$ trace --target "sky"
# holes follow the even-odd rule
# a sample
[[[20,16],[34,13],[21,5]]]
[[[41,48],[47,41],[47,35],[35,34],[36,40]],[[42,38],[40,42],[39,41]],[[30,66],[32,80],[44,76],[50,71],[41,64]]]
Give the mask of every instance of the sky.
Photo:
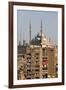
[[[20,39],[21,40],[21,44],[23,44],[23,40],[26,40],[27,44],[29,41],[29,32],[30,28],[29,30],[30,24],[31,22],[31,38],[33,38],[40,32],[41,28],[41,20],[42,22],[42,28],[43,32],[48,39],[49,37],[51,41],[53,41],[57,46],[58,42],[58,12],[56,11],[42,11],[28,10],[19,10],[18,8],[17,13],[17,43],[19,44]]]

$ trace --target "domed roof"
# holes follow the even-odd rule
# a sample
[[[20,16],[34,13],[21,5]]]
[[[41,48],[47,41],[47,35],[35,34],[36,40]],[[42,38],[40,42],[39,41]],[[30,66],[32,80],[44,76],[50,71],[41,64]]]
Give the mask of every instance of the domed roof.
[[[45,36],[46,35],[42,33],[42,36],[41,33],[38,33],[36,37],[31,40],[31,44],[34,45],[41,45],[51,47],[49,46],[54,46],[54,44],[50,39]]]

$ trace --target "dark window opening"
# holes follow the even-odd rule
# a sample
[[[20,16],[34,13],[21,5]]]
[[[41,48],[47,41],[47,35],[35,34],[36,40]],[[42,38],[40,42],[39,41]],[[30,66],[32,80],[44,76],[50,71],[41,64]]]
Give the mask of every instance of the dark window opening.
[[[43,70],[47,70],[47,67],[43,67]]]
[[[38,57],[35,58],[38,59]]]
[[[39,69],[35,69],[35,71],[39,71]]]
[[[26,58],[24,57],[26,56],[22,55],[23,58]]]
[[[39,77],[34,77],[37,79],[39,79]]]
[[[42,76],[44,77],[42,78],[48,78],[48,75],[46,74]]]
[[[31,57],[27,57],[27,59],[31,59]]]
[[[32,69],[28,69],[27,72],[30,72],[31,70]]]
[[[39,53],[36,53],[36,55],[39,55]]]
[[[32,78],[28,78],[26,79],[30,79]]]

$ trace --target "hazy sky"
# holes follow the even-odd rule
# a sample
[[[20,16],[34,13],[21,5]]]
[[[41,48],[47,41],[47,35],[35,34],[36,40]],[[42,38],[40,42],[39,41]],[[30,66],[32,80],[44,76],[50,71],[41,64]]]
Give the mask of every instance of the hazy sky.
[[[40,29],[41,25],[41,19],[42,21],[42,26],[43,28],[42,29],[44,34],[53,41],[54,41],[56,45],[58,41],[58,12],[54,11],[55,12],[51,11],[42,11],[28,10],[18,10],[17,13],[17,40],[19,44],[20,37],[21,35],[21,42],[22,44],[24,38],[26,41],[27,42],[29,42],[29,26],[31,21],[31,31],[32,35],[31,38],[35,38],[33,37],[37,35],[38,32],[39,34],[41,27]]]

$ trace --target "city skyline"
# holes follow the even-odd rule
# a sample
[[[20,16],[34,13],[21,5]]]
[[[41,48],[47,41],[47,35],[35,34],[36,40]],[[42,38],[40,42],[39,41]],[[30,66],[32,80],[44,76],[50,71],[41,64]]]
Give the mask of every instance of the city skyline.
[[[26,10],[18,10],[17,13],[17,40],[19,45],[17,47],[18,54],[17,55],[17,79],[19,80],[32,79],[49,78],[57,78],[58,76],[58,57],[57,59],[58,54],[58,50],[56,46],[58,41],[58,14],[57,12],[49,11],[42,11]],[[20,41],[22,42],[19,42]],[[26,44],[27,43],[29,44]]]
[[[55,10],[55,12],[51,11],[53,12],[49,11],[39,11],[25,10],[18,10],[17,13],[17,44],[18,42],[18,45],[20,40],[22,45],[23,44],[23,40],[26,40],[27,43],[29,43],[29,35],[30,23],[31,25],[31,37],[32,39],[40,32],[41,28],[41,20],[42,22],[42,29],[43,33],[47,36],[47,38],[51,39],[57,46],[58,38],[58,14]],[[51,20],[51,24],[50,22]]]

